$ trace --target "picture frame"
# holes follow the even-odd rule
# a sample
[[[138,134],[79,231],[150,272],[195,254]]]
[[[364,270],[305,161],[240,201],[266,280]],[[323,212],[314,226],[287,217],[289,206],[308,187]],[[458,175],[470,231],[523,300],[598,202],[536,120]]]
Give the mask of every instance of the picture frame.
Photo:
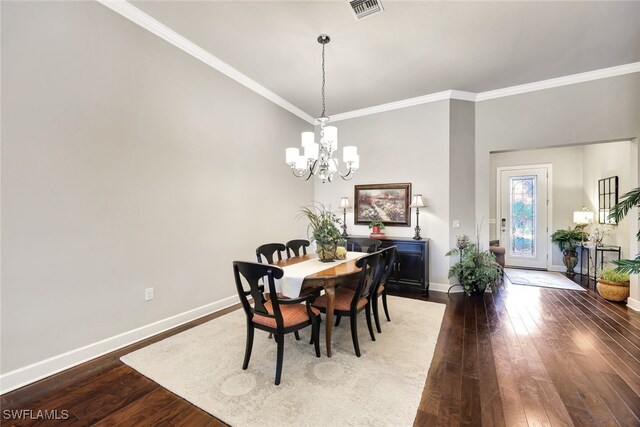
[[[399,183],[395,184],[379,184],[355,185],[354,202],[354,224],[367,225],[376,220],[382,221],[387,226],[410,226],[410,217],[411,183]]]
[[[602,224],[619,225],[615,219],[608,218],[612,207],[618,203],[618,176],[613,176],[611,177],[605,178],[598,180],[598,222]]]

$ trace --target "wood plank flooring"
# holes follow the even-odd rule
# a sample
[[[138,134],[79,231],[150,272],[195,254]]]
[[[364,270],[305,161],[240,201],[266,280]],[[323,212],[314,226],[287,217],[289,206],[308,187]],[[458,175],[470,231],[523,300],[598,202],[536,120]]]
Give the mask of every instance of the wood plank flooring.
[[[508,281],[500,291],[480,298],[467,298],[462,295],[431,292],[428,297],[414,296],[409,297],[447,304],[440,334],[414,426],[446,426],[469,425],[496,426],[562,426],[567,425],[640,426],[640,314],[621,304],[607,302],[594,292],[593,283],[584,281],[588,292],[580,292],[510,285]],[[32,426],[84,426],[88,425],[111,426],[221,426],[225,424],[141,375],[118,360],[122,355],[219,316],[218,313],[92,361],[0,397],[2,408],[1,425]],[[16,420],[6,416],[13,410],[30,410],[33,417],[40,410],[58,410],[58,415],[69,414],[66,420]]]

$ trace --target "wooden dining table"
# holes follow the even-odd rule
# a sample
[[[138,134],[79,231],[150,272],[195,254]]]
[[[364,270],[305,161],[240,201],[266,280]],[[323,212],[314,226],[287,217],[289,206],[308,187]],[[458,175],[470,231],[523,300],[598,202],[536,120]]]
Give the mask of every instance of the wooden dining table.
[[[326,320],[326,342],[327,356],[331,358],[332,354],[331,346],[335,296],[335,288],[340,285],[347,282],[360,273],[361,269],[356,266],[357,259],[352,259],[336,265],[329,262],[326,269],[316,273],[306,276],[302,284],[301,294],[306,289],[312,289],[323,288],[327,297]],[[276,262],[273,264],[279,267],[284,267],[312,259],[317,258],[317,254],[309,254],[301,256],[293,257],[289,259]]]

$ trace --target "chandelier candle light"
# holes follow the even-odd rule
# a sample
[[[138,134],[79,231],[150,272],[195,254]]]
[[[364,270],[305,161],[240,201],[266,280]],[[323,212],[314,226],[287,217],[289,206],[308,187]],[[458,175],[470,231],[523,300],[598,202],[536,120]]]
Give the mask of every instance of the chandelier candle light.
[[[423,204],[422,194],[418,193],[412,197],[412,202],[410,206],[412,208],[416,208],[416,221],[415,234],[413,238],[415,240],[421,240],[419,221],[419,207],[425,207],[424,202]]]
[[[326,126],[330,119],[325,113],[325,45],[331,41],[328,35],[322,33],[317,40],[322,46],[322,112],[317,121],[320,125],[320,144],[315,142],[314,132],[302,132],[301,143],[304,150],[301,156],[299,148],[286,148],[286,161],[295,176],[307,180],[313,175],[317,175],[321,182],[332,181],[336,172],[345,180],[350,180],[359,166],[359,157],[356,146],[344,146],[343,151],[343,160],[348,170],[343,174],[338,169],[338,160],[333,157],[338,148],[338,129],[334,126]]]

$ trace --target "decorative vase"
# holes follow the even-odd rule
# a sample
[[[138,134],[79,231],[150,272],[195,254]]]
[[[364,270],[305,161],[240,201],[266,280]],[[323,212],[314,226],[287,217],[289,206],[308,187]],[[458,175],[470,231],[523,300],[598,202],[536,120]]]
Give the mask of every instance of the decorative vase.
[[[578,253],[574,250],[564,250],[563,253],[563,262],[567,269],[565,275],[570,278],[573,278],[575,275],[574,269],[578,262]]]
[[[617,302],[626,300],[630,294],[630,282],[613,282],[602,279],[598,279],[597,288],[599,294],[604,298],[608,300]]]
[[[336,256],[336,243],[321,243],[317,242],[317,248],[316,252],[320,261],[325,262],[331,262],[335,260]]]
[[[378,226],[373,226],[372,229],[372,233],[375,234],[379,234],[380,232],[380,227]]]

